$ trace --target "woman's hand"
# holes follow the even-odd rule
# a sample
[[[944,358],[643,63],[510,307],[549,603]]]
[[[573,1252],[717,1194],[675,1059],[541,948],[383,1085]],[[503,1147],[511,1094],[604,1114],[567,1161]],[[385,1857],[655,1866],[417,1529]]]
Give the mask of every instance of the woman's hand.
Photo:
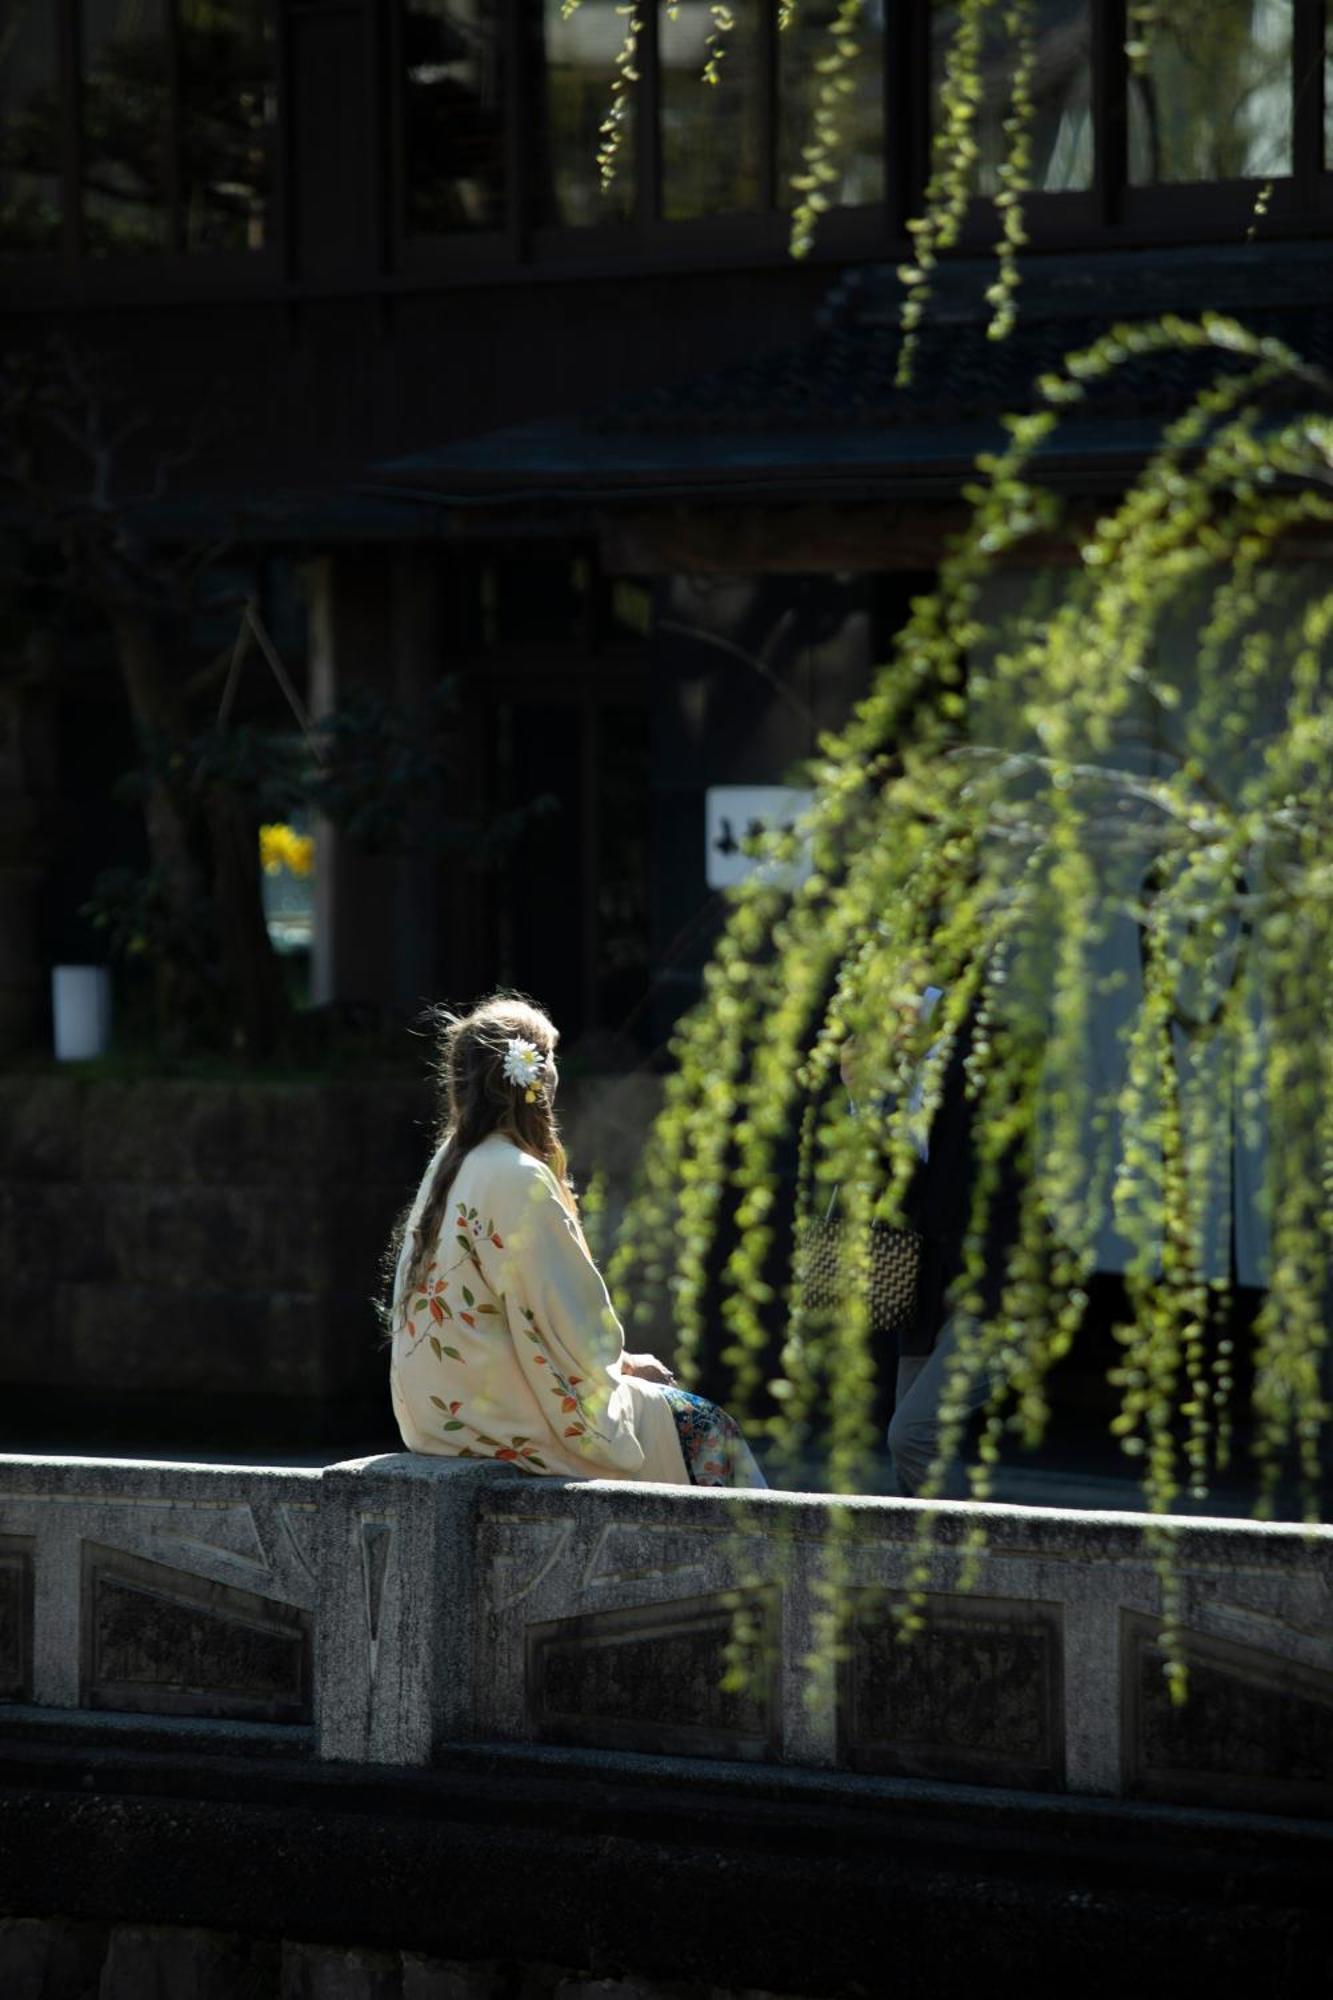
[[[621,1376],[630,1376],[664,1385],[675,1385],[675,1374],[652,1354],[631,1354],[626,1352],[621,1355]]]

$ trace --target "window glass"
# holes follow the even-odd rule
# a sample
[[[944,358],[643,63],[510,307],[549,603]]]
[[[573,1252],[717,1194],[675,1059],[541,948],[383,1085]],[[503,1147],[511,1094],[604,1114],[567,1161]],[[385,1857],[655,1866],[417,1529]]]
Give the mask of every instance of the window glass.
[[[603,195],[599,180],[600,130],[611,103],[617,56],[625,40],[629,16],[623,0],[584,0],[568,18],[563,18],[561,0],[543,0],[545,172],[540,176],[547,220],[580,226],[627,219],[634,207],[636,91],[622,95],[621,136],[611,188]]]
[[[269,0],[179,0],[180,173],[184,246],[191,251],[259,249],[267,241],[276,100],[273,47]]]
[[[84,0],[82,15],[83,90],[82,94],[83,204],[88,247],[94,254],[131,253],[164,249],[167,241],[166,174],[169,140],[165,0]]]
[[[499,0],[411,0],[403,15],[406,225],[410,234],[441,234],[502,227],[504,220],[504,74]]]
[[[47,251],[58,246],[61,227],[61,126],[56,13],[49,0],[10,0],[8,7],[0,7],[0,251]]]
[[[845,77],[851,87],[839,98],[838,144],[830,162],[836,176],[825,188],[830,201],[838,206],[878,203],[884,199],[884,20],[886,0],[866,0],[854,33],[857,52]],[[821,68],[833,48],[829,28],[838,11],[837,0],[802,0],[779,38],[779,175],[781,199],[790,208],[799,200],[791,187],[792,177],[803,172],[803,148],[812,140],[814,111],[824,74]]]
[[[734,25],[709,45],[715,23],[709,0],[681,0],[674,11],[664,10],[660,19],[661,132],[664,215],[670,220],[756,209],[763,195],[763,91],[759,65],[760,0],[734,0],[730,10]],[[711,54],[716,60],[716,82],[701,81]]]
[[[1090,96],[1091,65],[1090,0],[1034,0],[1035,64],[1033,69],[1030,184],[1035,191],[1054,192],[1088,189],[1093,181],[1093,143]],[[973,134],[979,151],[971,177],[974,193],[992,197],[1000,189],[999,171],[1008,147],[1003,123],[1011,116],[1015,47],[995,13],[989,15],[982,50],[982,97]],[[959,8],[949,0],[932,8],[932,109],[936,127],[940,121],[940,95],[948,53],[958,26]]]
[[[1171,7],[1158,10],[1145,38],[1145,51],[1131,73],[1129,101],[1129,161],[1131,182],[1141,185],[1290,174],[1292,161],[1292,0],[1172,0]]]

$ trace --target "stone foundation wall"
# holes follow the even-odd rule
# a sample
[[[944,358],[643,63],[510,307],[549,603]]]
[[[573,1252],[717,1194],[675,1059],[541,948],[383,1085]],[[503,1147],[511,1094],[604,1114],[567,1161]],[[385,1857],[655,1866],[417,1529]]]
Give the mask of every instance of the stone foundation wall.
[[[399,1951],[253,1939],[240,1934],[189,1928],[81,1924],[58,1920],[13,1919],[0,1922],[0,1993],[10,2000],[143,2000],[160,1995],[166,2000],[782,2000],[766,1991],[633,1977],[600,1979],[590,1973],[494,1961],[466,1963]]]
[[[173,1431],[187,1447],[207,1413],[206,1399],[285,1403],[301,1414],[318,1404],[356,1398],[383,1412],[386,1442],[391,1435],[385,1361],[374,1306],[387,1239],[428,1158],[434,1108],[425,1082],[290,1083],[102,1080],[45,1075],[0,1077],[0,1391],[51,1399],[44,1433],[59,1436],[61,1402],[173,1400]],[[657,1093],[651,1079],[575,1079],[561,1100],[568,1136],[582,1174],[599,1165],[609,1176],[612,1209],[622,1200]],[[248,1443],[240,1419],[235,1445]]]
[[[0,1383],[90,1396],[169,1395],[183,1401],[196,1396],[328,1398],[373,1392],[384,1374],[371,1303],[384,1242],[419,1168],[429,1104],[424,1091],[407,1085],[256,1085],[23,1077],[0,1080]]]

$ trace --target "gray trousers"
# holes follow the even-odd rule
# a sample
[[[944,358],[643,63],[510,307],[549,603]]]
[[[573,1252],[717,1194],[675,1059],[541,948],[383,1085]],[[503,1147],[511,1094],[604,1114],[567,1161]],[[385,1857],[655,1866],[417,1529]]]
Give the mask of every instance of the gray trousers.
[[[954,1364],[960,1330],[972,1324],[965,1315],[955,1314],[945,1322],[929,1355],[901,1357],[897,1365],[895,1409],[886,1436],[900,1495],[911,1498],[918,1492],[937,1456],[942,1428],[940,1408]],[[946,1469],[940,1498],[966,1498],[967,1486],[962,1456],[956,1455]],[[963,1404],[970,1413],[979,1409],[990,1399],[991,1375],[984,1370],[971,1384]]]

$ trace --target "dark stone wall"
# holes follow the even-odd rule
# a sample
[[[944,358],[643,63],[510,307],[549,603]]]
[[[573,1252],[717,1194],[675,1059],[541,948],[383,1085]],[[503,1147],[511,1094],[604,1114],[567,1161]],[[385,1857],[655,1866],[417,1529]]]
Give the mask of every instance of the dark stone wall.
[[[27,1537],[0,1534],[0,1702],[31,1700],[32,1669],[33,1544]]]
[[[231,1933],[208,1930],[122,1925],[107,1928],[35,1918],[0,1922],[0,1992],[32,2000],[141,2000],[160,1993],[172,2000],[780,2000],[780,1996],[707,1984],[638,1978],[600,1979],[554,1966],[518,1965],[497,1960],[465,1962],[406,1952],[322,1946],[289,1941],[259,1942]]]
[[[1330,1830],[1309,1823],[874,1778],[855,1780],[640,1757],[506,1756],[481,1745],[430,1774],[264,1760],[239,1741],[223,1755],[32,1743],[0,1742],[0,1920],[0,1992],[126,2000],[159,1993],[185,2000],[517,2000],[736,2000],[780,1994],[830,2000],[892,1993],[901,2000],[977,2000],[977,1995],[1076,1993],[1084,2000],[1201,1992],[1210,2000],[1327,1992],[1333,1960],[1326,1916]],[[66,1984],[42,1971],[44,1953],[67,1968]]]
[[[6,1449],[317,1449],[335,1457],[398,1448],[387,1392],[387,1361],[375,1308],[386,1244],[430,1156],[435,1120],[434,1089],[405,1076],[359,1081],[106,1080],[38,1072],[0,1076],[0,1442]],[[618,1215],[658,1093],[651,1078],[569,1077],[561,1086],[562,1127],[581,1181],[599,1166],[608,1178],[610,1219]]]
[[[385,1400],[385,1362],[372,1302],[391,1225],[415,1186],[427,1152],[431,1105],[427,1089],[411,1082],[297,1083],[146,1081],[119,1083],[51,1076],[0,1078],[0,1385],[13,1395],[54,1398],[47,1429],[65,1401],[169,1398],[185,1441],[211,1397],[302,1406],[339,1399]]]

